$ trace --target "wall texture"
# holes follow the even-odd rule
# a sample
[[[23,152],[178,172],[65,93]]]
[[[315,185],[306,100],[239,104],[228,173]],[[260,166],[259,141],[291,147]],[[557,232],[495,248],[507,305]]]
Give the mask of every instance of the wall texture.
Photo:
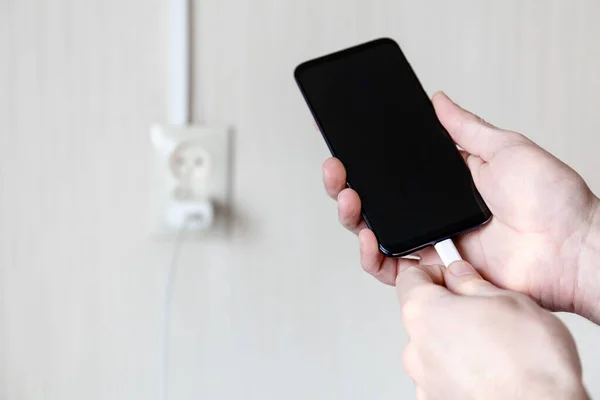
[[[326,199],[320,184],[320,164],[328,154],[293,83],[292,68],[304,59],[379,36],[391,36],[399,41],[429,92],[440,89],[497,125],[523,131],[580,171],[596,191],[600,193],[599,122],[596,111],[600,108],[600,27],[597,23],[600,5],[596,0],[427,1],[390,0],[362,1],[196,0],[194,115],[197,121],[229,123],[236,128],[235,221],[232,238],[184,244],[172,308],[171,399],[392,399],[413,397],[412,383],[401,370],[400,358],[405,339],[392,292],[360,272],[355,239],[338,226],[334,203]],[[148,238],[146,227],[149,190],[148,126],[165,118],[167,2],[156,0],[0,0],[0,398],[10,400],[53,399],[159,399],[159,343],[163,286],[172,244]],[[587,382],[592,396],[600,396],[599,328],[577,317],[566,316],[582,353]]]

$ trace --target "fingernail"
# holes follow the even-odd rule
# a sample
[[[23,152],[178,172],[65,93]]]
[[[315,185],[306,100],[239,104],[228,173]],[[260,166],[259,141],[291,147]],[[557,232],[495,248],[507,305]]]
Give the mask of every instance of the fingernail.
[[[475,274],[476,272],[474,268],[469,264],[465,262],[455,262],[450,265],[449,270],[451,274],[458,277],[468,275]]]

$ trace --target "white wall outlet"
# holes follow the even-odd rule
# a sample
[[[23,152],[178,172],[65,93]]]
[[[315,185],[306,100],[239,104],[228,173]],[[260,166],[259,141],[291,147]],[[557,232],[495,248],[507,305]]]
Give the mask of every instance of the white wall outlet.
[[[152,233],[165,237],[172,237],[180,231],[188,215],[194,215],[193,220],[187,221],[186,230],[212,233],[226,233],[230,212],[231,134],[228,128],[198,125],[180,126],[156,125],[151,128],[151,139],[153,150],[152,206],[151,227]]]

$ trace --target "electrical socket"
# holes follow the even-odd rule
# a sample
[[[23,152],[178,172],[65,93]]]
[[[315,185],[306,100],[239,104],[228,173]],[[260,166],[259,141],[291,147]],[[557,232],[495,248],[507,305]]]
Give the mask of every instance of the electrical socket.
[[[195,211],[202,218],[211,218],[201,223],[190,224],[187,229],[191,231],[206,232],[212,236],[219,233],[226,234],[230,212],[231,146],[231,133],[229,128],[216,126],[194,125],[180,126],[156,125],[151,128],[151,139],[153,150],[153,159],[151,231],[156,235],[169,238],[174,237],[181,228],[186,215]],[[210,205],[212,212],[207,211]]]

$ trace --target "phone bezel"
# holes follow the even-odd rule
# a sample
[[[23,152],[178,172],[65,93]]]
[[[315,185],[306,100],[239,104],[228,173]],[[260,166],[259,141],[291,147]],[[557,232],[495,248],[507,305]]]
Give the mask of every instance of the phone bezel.
[[[373,228],[369,220],[368,214],[363,208],[362,215],[367,225],[375,234],[379,244],[380,251],[388,257],[400,257],[408,255],[447,239],[474,231],[491,220],[492,214],[474,185],[470,171],[465,163],[462,163],[473,184],[473,191],[482,213],[472,216],[468,216],[458,222],[433,230],[428,234],[398,243],[384,243]],[[304,89],[301,80],[301,74],[307,69],[360,52],[365,51],[377,46],[386,45],[392,45],[402,53],[400,46],[391,38],[380,38],[374,40],[301,63],[294,71],[295,80],[326,143],[332,155],[336,158],[336,153],[332,146]],[[454,142],[444,127],[438,122],[441,130],[450,141]],[[462,157],[457,148],[456,154],[462,161]],[[351,180],[347,181],[347,186],[352,188]],[[423,88],[424,96],[428,97]]]

